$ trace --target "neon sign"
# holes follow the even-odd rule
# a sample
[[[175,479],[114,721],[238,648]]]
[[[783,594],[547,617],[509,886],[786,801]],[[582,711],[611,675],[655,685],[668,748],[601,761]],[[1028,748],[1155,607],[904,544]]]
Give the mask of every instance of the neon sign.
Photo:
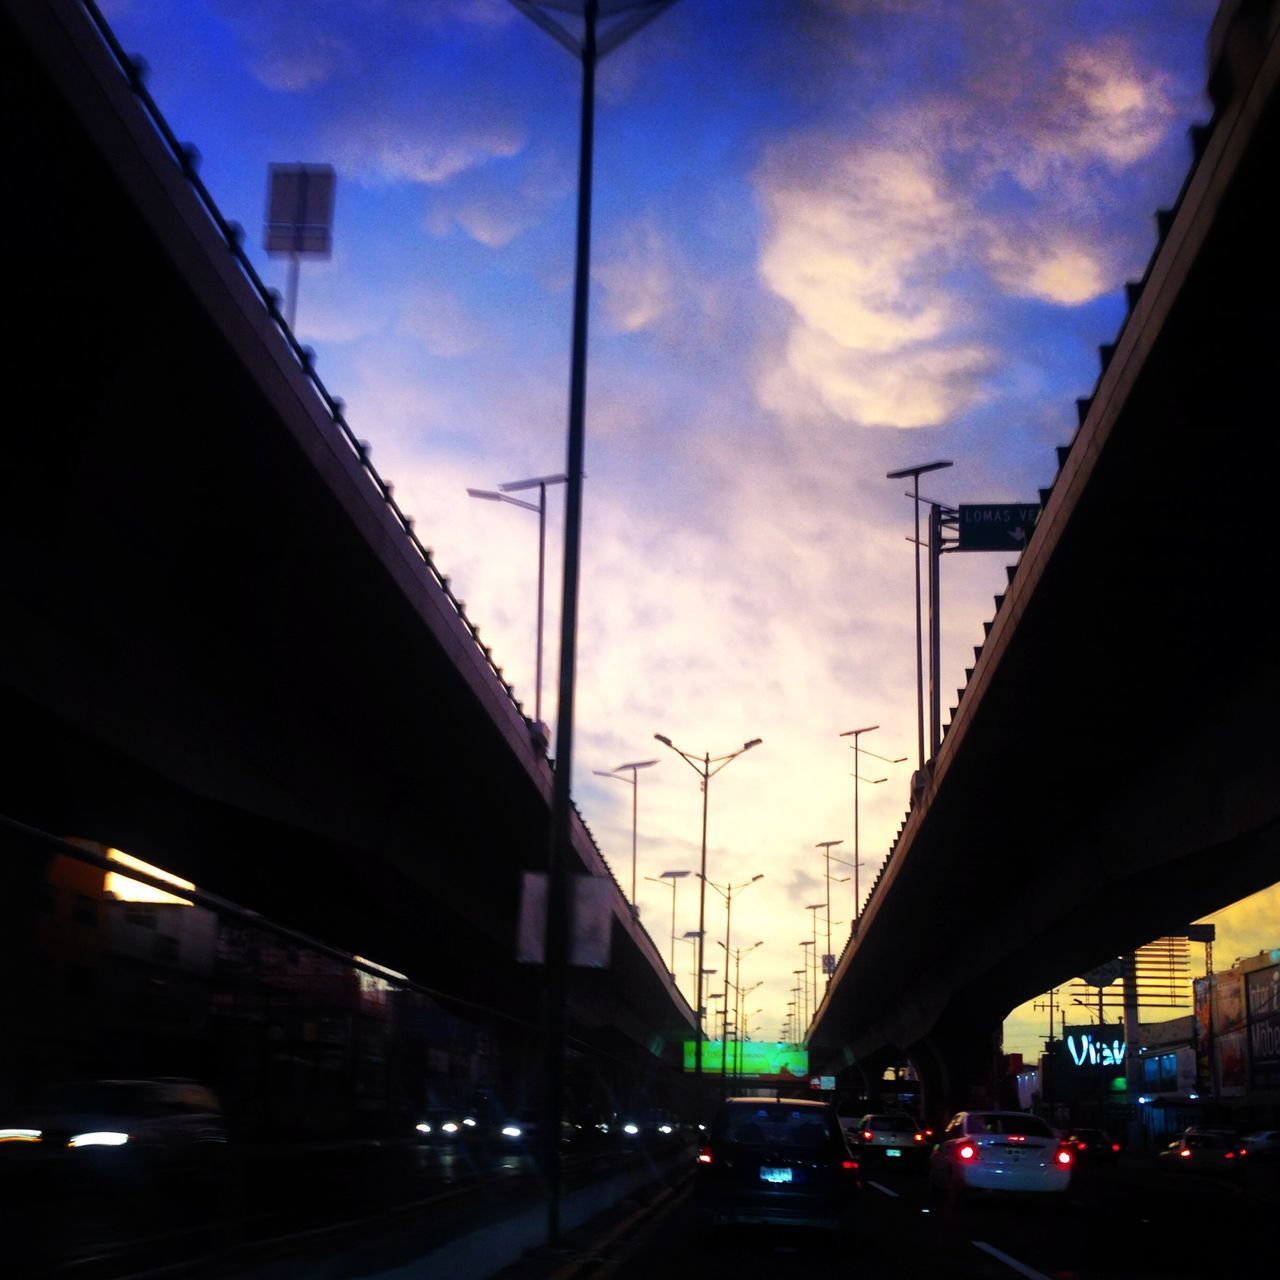
[[[1078,1035],[1073,1033],[1067,1036],[1066,1043],[1072,1061],[1076,1067],[1120,1067],[1124,1064],[1126,1049],[1126,1042],[1118,1037],[1109,1041],[1097,1040],[1091,1032],[1083,1032]]]

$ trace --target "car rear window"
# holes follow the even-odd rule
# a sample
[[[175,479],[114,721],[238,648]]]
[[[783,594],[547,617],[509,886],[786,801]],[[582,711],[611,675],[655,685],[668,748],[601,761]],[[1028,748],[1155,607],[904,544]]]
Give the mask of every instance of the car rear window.
[[[1047,1124],[1037,1116],[1001,1113],[970,1115],[965,1130],[970,1133],[987,1134],[1021,1135],[1048,1138],[1052,1138],[1052,1133]]]
[[[811,1108],[790,1107],[785,1104],[731,1105],[721,1114],[720,1139],[730,1144],[749,1146],[763,1145],[815,1149],[833,1142],[831,1119],[827,1112]]]
[[[867,1126],[872,1132],[899,1132],[912,1130],[914,1126],[910,1118],[905,1116],[874,1116],[869,1119]]]

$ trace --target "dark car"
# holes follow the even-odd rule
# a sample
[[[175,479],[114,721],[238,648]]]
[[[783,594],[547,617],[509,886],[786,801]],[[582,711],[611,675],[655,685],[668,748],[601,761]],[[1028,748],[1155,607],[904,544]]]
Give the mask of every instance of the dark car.
[[[847,1230],[858,1185],[858,1166],[849,1149],[833,1106],[819,1101],[730,1098],[722,1104],[698,1153],[694,1198],[704,1225],[767,1224],[820,1228],[842,1234]]]
[[[1115,1165],[1118,1161],[1121,1146],[1103,1129],[1080,1128],[1071,1132],[1065,1140],[1066,1145],[1074,1152],[1078,1164]]]
[[[892,1167],[923,1169],[928,1165],[930,1151],[923,1128],[910,1116],[904,1113],[886,1113],[864,1115],[849,1135],[851,1148],[864,1169],[876,1164]]]
[[[1228,1131],[1189,1130],[1159,1153],[1159,1160],[1164,1168],[1203,1172],[1224,1172],[1242,1175],[1247,1161],[1247,1150],[1242,1141]]]

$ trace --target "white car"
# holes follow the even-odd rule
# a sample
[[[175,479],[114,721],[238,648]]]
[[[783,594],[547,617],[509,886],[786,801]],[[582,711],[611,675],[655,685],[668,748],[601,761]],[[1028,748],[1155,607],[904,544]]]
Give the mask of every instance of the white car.
[[[955,1199],[970,1191],[1062,1194],[1069,1188],[1075,1156],[1042,1119],[1026,1112],[976,1111],[958,1113],[947,1126],[930,1161],[930,1188]]]

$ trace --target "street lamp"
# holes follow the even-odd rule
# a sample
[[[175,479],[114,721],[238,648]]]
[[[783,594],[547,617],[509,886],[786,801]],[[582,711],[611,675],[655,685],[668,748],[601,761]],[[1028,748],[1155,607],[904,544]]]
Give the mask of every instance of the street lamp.
[[[732,959],[734,963],[734,983],[736,1016],[735,1023],[740,1020],[743,991],[741,985],[740,965],[742,955],[747,954],[763,945],[762,939],[749,947],[730,950],[726,943],[717,943],[725,950],[727,961]],[[762,982],[756,982],[755,987],[761,986]],[[740,1074],[740,1068],[735,1074]]]
[[[691,873],[686,870],[665,871],[658,877],[645,877],[646,880],[658,883],[669,884],[672,892],[672,904],[670,956],[670,965],[672,980],[675,981],[674,947],[675,937],[676,902],[676,889],[678,880],[686,877]]]
[[[727,959],[733,955],[730,947],[731,929],[731,913],[733,892],[742,890],[763,879],[763,873],[758,873],[749,880],[736,885],[731,884],[721,885],[708,880],[705,876],[700,874],[700,879],[703,884],[716,890],[726,900],[726,937],[722,945],[726,952]],[[722,1095],[724,1092],[727,1072],[725,1059],[722,1053],[722,1068],[721,1073]],[[728,975],[726,969],[726,988],[728,984]]]
[[[838,736],[850,736],[854,739],[851,749],[855,751],[854,788],[854,804],[855,857],[853,862],[855,887],[855,910],[854,931],[856,935],[860,922],[861,902],[859,872],[861,863],[860,852],[859,780],[875,785],[885,782],[888,778],[866,779],[861,777],[859,771],[859,754],[865,754],[890,764],[904,763],[907,757],[893,758],[884,757],[860,747],[860,735],[876,730],[880,726],[874,725],[843,732]]]
[[[569,397],[557,732],[551,808],[545,961],[545,1044],[546,1062],[543,1125],[543,1153],[548,1196],[548,1241],[555,1244],[560,1238],[561,1165],[557,1136],[563,1109],[567,973],[569,957],[569,879],[575,664],[585,442],[585,400],[595,82],[596,64],[675,0],[514,0],[513,5],[581,62],[582,81],[570,392]],[[579,12],[584,22],[580,38],[567,30],[546,9]]]
[[[913,467],[905,468],[886,474],[886,478],[912,478],[914,487],[915,553],[915,603],[918,731],[918,769],[923,774],[925,760],[924,745],[924,703],[920,567],[919,475],[953,466],[950,460],[938,460]]]
[[[697,978],[696,964],[697,960],[698,943],[701,936],[701,931],[691,930],[684,933],[681,940],[690,943],[692,950],[690,975],[692,984],[696,988]]]
[[[809,951],[802,951],[804,969],[792,972],[803,972],[803,990],[804,1000],[803,1009],[807,1016],[809,1004],[809,994],[810,974],[813,962],[812,957],[816,956],[816,937],[808,940],[801,940],[799,944],[802,948],[815,948]]]
[[[833,963],[834,959],[831,946],[830,893],[831,876],[830,865],[831,857],[829,848],[843,843],[843,839],[837,839],[817,843],[816,847],[824,849],[825,853],[826,908],[827,924],[827,948],[823,961],[823,970],[827,975],[829,980],[828,963]]]
[[[709,780],[740,755],[763,742],[758,738],[747,741],[738,749],[725,755],[713,758],[707,752],[700,758],[677,748],[667,736],[655,734],[655,739],[667,746],[688,763],[701,778],[703,802],[700,868],[698,965],[700,975],[704,953],[705,935],[705,900]],[[702,1102],[701,1095],[704,1031],[701,1012],[702,998],[702,983],[699,975],[695,1002],[697,1043],[695,1058],[695,1073],[699,1106]]]
[[[631,900],[633,912],[636,912],[636,853],[637,831],[638,793],[637,774],[639,770],[653,766],[659,763],[656,759],[620,764],[612,771],[593,770],[594,775],[619,780],[631,786],[633,791],[633,828],[631,882]],[[631,770],[631,778],[622,776],[624,770]]]
[[[474,498],[507,503],[539,514],[537,607],[536,619],[535,725],[544,733],[541,707],[543,660],[543,635],[545,556],[546,492],[547,485],[565,483],[568,477],[562,474],[533,478],[499,485],[498,491],[468,488],[466,493]],[[537,504],[509,496],[511,493],[535,487],[540,491]]]

